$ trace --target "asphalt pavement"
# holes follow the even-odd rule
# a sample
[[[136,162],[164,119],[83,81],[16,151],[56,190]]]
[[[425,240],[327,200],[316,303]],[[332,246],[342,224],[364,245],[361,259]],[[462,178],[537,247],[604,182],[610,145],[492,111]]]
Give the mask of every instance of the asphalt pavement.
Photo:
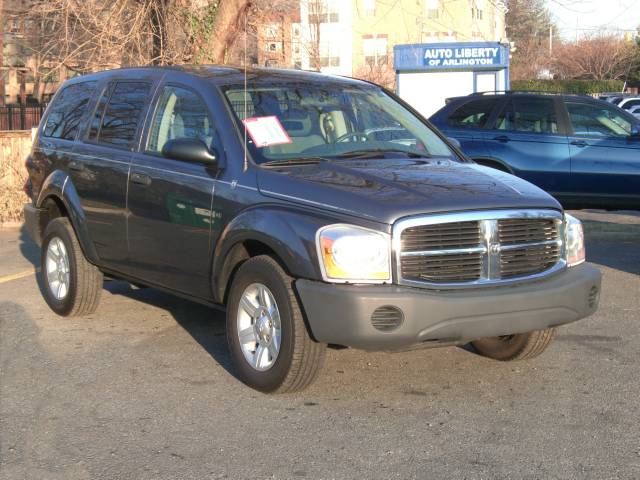
[[[636,212],[576,212],[585,221],[589,260],[600,267],[604,276],[600,309],[594,316],[559,329],[555,341],[542,356],[531,361],[507,364],[487,360],[461,348],[445,348],[392,354],[330,349],[322,376],[307,390],[297,394],[268,396],[249,389],[235,378],[226,346],[223,314],[150,289],[136,289],[123,282],[107,281],[98,312],[88,317],[68,319],[55,316],[43,302],[34,270],[40,252],[21,229],[0,230],[0,480],[8,479],[320,479],[640,479],[640,215]]]

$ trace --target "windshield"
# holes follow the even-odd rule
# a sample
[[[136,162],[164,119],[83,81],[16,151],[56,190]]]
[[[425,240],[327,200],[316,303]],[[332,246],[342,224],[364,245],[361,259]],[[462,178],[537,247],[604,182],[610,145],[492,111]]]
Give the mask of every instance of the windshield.
[[[311,158],[340,158],[373,156],[444,157],[457,159],[452,151],[434,132],[394,99],[375,86],[323,85],[306,82],[291,84],[263,86],[249,84],[246,91],[242,85],[225,87],[223,91],[239,122],[246,127],[248,149],[257,163],[273,162]]]

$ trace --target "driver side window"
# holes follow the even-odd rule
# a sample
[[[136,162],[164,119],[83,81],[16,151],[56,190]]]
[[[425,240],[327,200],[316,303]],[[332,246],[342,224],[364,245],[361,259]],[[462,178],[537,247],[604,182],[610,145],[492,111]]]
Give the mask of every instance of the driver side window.
[[[212,147],[214,135],[212,121],[200,96],[188,89],[171,86],[166,86],[163,90],[158,103],[151,126],[147,148],[148,152],[161,154],[164,146],[169,140],[184,138],[201,140],[208,148]]]

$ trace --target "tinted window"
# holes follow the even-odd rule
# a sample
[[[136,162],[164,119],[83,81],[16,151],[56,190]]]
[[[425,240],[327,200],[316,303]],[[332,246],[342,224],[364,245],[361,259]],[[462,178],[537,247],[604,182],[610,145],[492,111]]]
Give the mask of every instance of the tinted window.
[[[97,140],[100,131],[100,127],[106,106],[115,84],[111,84],[104,89],[96,106],[91,122],[90,129],[88,137],[91,140]]]
[[[630,135],[632,123],[619,109],[605,104],[600,105],[581,103],[575,103],[567,102],[566,104],[570,119],[575,135],[582,136],[626,136]]]
[[[62,90],[53,103],[43,132],[43,136],[68,140],[74,140],[78,131],[81,119],[86,111],[87,105],[95,90],[96,82],[85,82],[68,86]]]
[[[466,127],[481,128],[485,126],[490,115],[497,102],[497,99],[478,99],[466,103],[454,111],[448,119],[448,124],[453,127]]]
[[[510,101],[497,119],[495,128],[499,130],[513,131],[531,133],[539,133],[554,134],[558,132],[558,125],[554,100],[546,98],[533,98],[516,98]]]
[[[99,143],[109,144],[123,148],[132,148],[141,115],[146,103],[151,87],[150,83],[142,82],[118,82],[112,93],[103,116],[98,139]]]
[[[177,87],[165,87],[159,100],[152,124],[147,148],[149,152],[161,153],[164,146],[168,140],[180,138],[198,139],[202,141],[210,148],[213,142],[213,133],[212,122],[201,98],[195,93],[189,90]]]

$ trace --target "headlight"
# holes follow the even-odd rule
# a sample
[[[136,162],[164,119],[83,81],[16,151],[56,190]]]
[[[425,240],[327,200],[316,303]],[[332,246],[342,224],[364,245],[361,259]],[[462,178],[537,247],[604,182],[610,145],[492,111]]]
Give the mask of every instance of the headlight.
[[[373,283],[382,283],[391,281],[390,253],[390,238],[387,234],[364,228],[348,225],[330,225],[319,230],[317,236],[317,247],[320,264],[324,280],[331,282]]]
[[[565,214],[565,223],[564,227],[565,231],[565,244],[566,260],[569,267],[577,265],[585,261],[585,249],[583,228],[580,220],[568,214]]]

